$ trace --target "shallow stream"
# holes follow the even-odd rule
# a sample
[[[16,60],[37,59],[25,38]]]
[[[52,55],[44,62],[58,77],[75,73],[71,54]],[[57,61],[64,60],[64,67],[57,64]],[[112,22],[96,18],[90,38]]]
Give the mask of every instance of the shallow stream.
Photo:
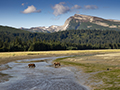
[[[77,77],[81,74],[78,74],[77,70],[73,67],[66,67],[62,66],[55,68],[52,63],[52,61],[58,58],[62,58],[65,56],[60,56],[62,57],[52,57],[40,58],[30,59],[18,60],[15,62],[11,62],[7,64],[5,64],[12,68],[9,68],[6,70],[1,71],[0,73],[8,74],[8,75],[12,76],[8,81],[2,82],[0,84],[0,90],[88,90],[88,88],[82,85],[81,86]],[[28,65],[29,63],[33,63],[37,66],[34,68],[29,68]],[[75,73],[77,72],[77,74]]]

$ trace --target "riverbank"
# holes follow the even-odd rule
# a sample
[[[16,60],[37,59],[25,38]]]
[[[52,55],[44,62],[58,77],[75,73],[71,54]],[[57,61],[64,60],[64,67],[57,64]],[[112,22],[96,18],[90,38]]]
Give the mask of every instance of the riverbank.
[[[13,61],[18,60],[24,59],[37,58],[45,57],[56,56],[64,56],[62,55],[66,56],[73,55],[77,55],[92,54],[105,53],[120,52],[120,49],[107,49],[105,50],[74,50],[60,51],[37,51],[31,52],[33,51],[27,52],[0,52],[0,65],[3,64]]]
[[[110,50],[80,50],[62,51],[50,51],[32,52],[6,52],[0,53],[0,65],[5,64],[9,62],[15,61],[18,60],[28,59],[35,58],[49,57],[56,56],[68,56],[75,55],[74,57],[70,57],[58,59],[55,61],[59,62],[58,61],[67,66],[73,66],[77,68],[79,73],[80,71],[81,73],[82,74],[78,77],[76,78],[79,78],[83,85],[89,86],[90,87],[94,89],[92,90],[116,90],[120,89],[119,85],[120,83],[119,72],[120,74],[120,64],[119,66],[120,60],[120,50],[118,49],[112,49],[114,50],[108,49]],[[2,69],[0,68],[0,70],[4,70]],[[83,73],[81,71],[82,69]]]
[[[81,75],[77,78],[81,78],[79,80],[83,83],[81,84],[88,86],[92,88],[92,90],[119,90],[120,88],[120,74],[119,76],[120,70],[120,52],[113,52],[115,53],[110,53],[96,54],[98,53],[94,54],[90,54],[80,55],[72,57],[68,57],[54,60],[58,62],[59,62],[67,66],[73,66],[77,68],[79,73],[82,69]]]

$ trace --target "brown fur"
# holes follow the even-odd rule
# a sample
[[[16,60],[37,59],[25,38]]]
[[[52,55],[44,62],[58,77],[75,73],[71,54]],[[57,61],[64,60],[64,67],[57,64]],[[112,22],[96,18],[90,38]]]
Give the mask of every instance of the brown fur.
[[[54,64],[56,68],[56,66],[60,66],[62,65],[58,62],[55,62]]]
[[[35,64],[28,64],[29,68],[32,67],[36,67]]]

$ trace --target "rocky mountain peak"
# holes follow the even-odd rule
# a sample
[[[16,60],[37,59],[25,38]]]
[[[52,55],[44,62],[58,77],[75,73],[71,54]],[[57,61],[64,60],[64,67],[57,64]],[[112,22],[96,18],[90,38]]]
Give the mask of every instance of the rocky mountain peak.
[[[54,25],[51,26],[46,28],[47,27],[38,27],[30,28],[30,31],[35,32],[55,32],[67,30],[71,30],[72,28],[72,30],[85,29],[106,29],[104,30],[108,29],[112,29],[119,30],[120,28],[120,21],[118,20],[113,20],[109,19],[111,20],[100,18],[100,17],[85,15],[79,14],[75,14],[75,15],[70,17],[65,21],[64,25],[60,26]],[[23,28],[22,28],[20,29],[25,29]]]
[[[77,20],[78,20],[82,22],[91,22],[99,20],[100,21],[105,20],[103,19],[98,17],[86,15],[78,14],[73,15],[75,16],[69,17]]]

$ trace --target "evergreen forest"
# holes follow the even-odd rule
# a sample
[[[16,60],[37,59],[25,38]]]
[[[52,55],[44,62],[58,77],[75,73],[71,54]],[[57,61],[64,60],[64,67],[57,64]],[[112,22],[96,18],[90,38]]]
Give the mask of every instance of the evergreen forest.
[[[83,30],[84,29],[78,30],[68,30],[59,32],[51,33],[33,33],[26,31],[9,27],[5,26],[0,26],[0,52],[21,51],[40,51],[57,50],[78,50],[95,49],[120,49],[120,31],[110,30],[87,30],[89,29]]]

